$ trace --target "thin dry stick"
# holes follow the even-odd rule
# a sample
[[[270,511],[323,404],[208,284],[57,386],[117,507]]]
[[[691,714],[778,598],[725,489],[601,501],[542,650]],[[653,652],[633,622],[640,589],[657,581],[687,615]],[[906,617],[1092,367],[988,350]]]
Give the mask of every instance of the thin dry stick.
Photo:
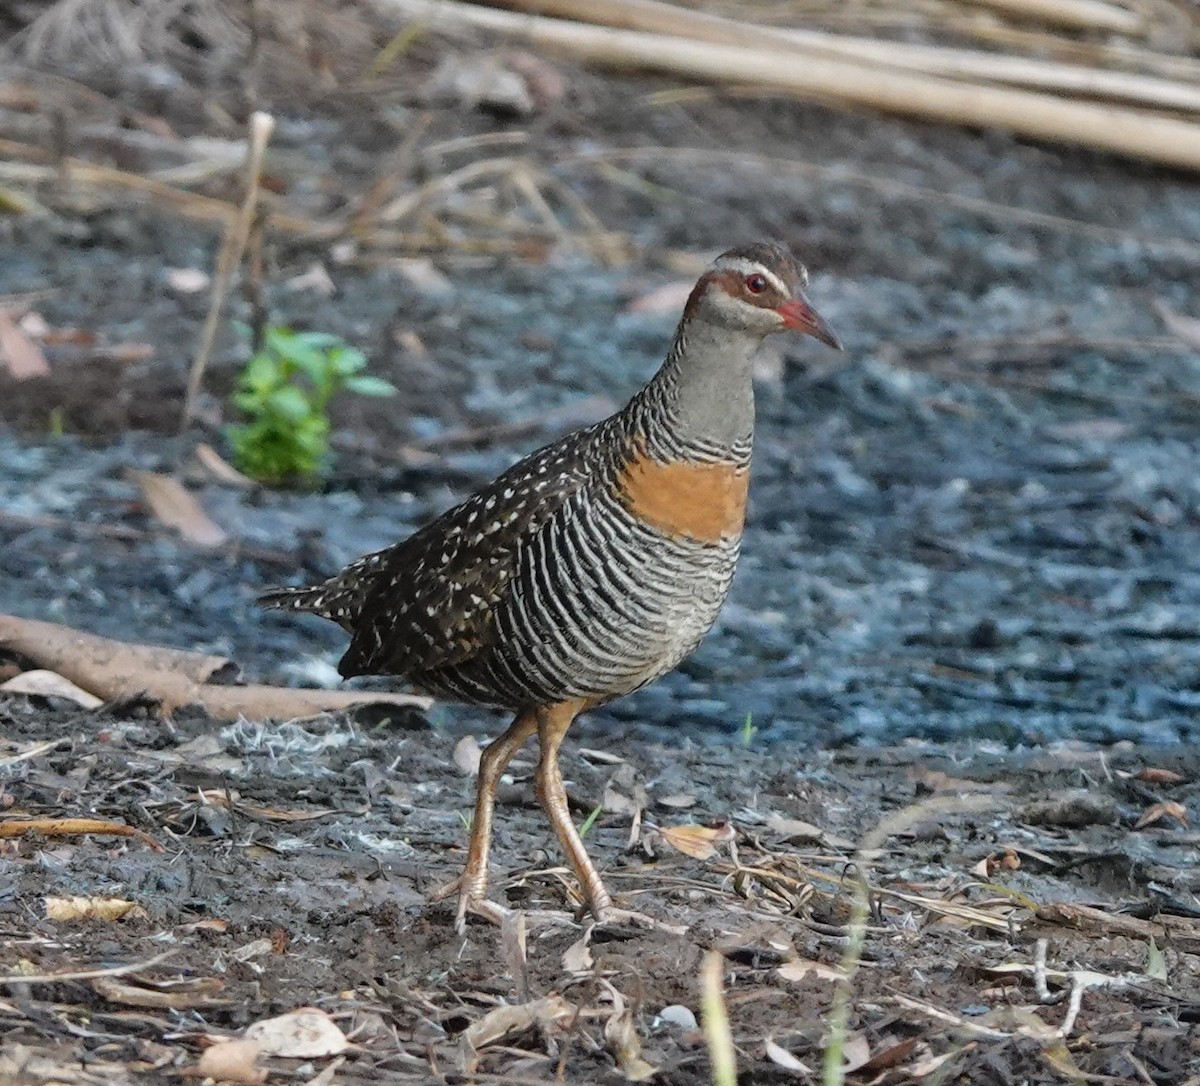
[[[246,162],[246,192],[237,216],[228,228],[219,251],[210,304],[198,349],[190,370],[180,429],[185,430],[193,418],[196,399],[200,391],[204,373],[213,345],[222,311],[232,280],[246,247],[257,203],[263,157],[275,123],[272,115],[256,111],[251,117]]]
[[[18,974],[0,975],[0,985],[19,984],[52,984],[67,981],[75,981],[120,976],[138,972],[158,964],[174,956],[177,952],[173,949],[141,961],[108,968],[59,973],[22,975]]]
[[[800,98],[865,106],[893,113],[977,127],[999,126],[1029,137],[1109,151],[1200,172],[1200,125],[1139,110],[1065,99],[1051,94],[963,82],[903,71],[880,69],[879,65],[813,54],[800,63],[795,49],[756,48],[694,41],[674,36],[613,29],[471,6],[454,0],[373,0],[373,5],[386,16],[424,20],[431,28],[460,36],[471,29],[488,31],[562,52],[582,61],[609,67],[631,67],[717,82],[747,83],[791,93]]]

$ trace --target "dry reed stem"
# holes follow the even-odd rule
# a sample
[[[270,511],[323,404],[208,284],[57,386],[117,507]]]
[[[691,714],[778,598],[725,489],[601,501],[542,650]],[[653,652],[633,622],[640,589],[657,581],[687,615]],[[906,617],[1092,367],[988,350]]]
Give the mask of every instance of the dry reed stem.
[[[1200,125],[1139,110],[1062,99],[1052,95],[1004,87],[972,84],[908,72],[881,71],[878,65],[812,54],[800,65],[794,50],[772,50],[694,41],[673,36],[613,29],[476,7],[453,0],[371,0],[381,14],[422,21],[434,29],[461,36],[467,29],[482,30],[558,51],[582,61],[609,67],[639,67],[645,70],[721,82],[739,82],[784,91],[806,99],[866,106],[893,113],[977,127],[1002,127],[1025,136],[1108,151],[1200,172]]]
[[[1101,0],[967,0],[967,2],[991,8],[1008,15],[1072,29],[1138,35],[1145,31],[1145,20],[1139,13]]]
[[[660,0],[502,0],[495,6],[622,29],[672,35],[698,41],[796,51],[798,56],[820,55],[848,58],[893,68],[970,81],[976,80],[1132,102],[1152,107],[1185,111],[1200,111],[1200,86],[1196,80],[1185,82],[1089,66],[943,46],[881,40],[820,31],[770,27],[678,7]]]

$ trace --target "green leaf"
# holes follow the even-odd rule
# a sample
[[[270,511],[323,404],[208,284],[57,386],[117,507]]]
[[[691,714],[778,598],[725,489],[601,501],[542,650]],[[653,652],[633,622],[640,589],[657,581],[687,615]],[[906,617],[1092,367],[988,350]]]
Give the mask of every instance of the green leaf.
[[[293,422],[300,422],[311,415],[311,405],[308,397],[302,389],[295,385],[289,384],[276,389],[270,393],[267,403],[269,410]]]
[[[264,396],[256,392],[241,391],[243,392],[235,392],[231,398],[234,405],[247,414],[254,415],[261,413],[265,400]]]
[[[264,348],[266,352],[275,355],[286,356],[289,352],[291,343],[295,337],[295,333],[285,326],[272,326],[267,329],[264,338]]]
[[[339,377],[347,377],[358,373],[366,367],[368,361],[366,356],[362,351],[346,345],[342,345],[331,350],[329,356],[333,373]]]
[[[281,383],[282,378],[276,361],[264,353],[253,357],[247,364],[243,371],[241,378],[241,385],[250,391],[261,392],[266,392]]]
[[[370,375],[361,375],[348,378],[344,381],[343,387],[347,390],[362,396],[375,397],[385,397],[395,395],[397,390],[391,383],[381,378]]]
[[[315,331],[291,333],[290,342],[300,349],[309,350],[321,353],[326,353],[344,345],[344,341],[339,337],[331,333]]]

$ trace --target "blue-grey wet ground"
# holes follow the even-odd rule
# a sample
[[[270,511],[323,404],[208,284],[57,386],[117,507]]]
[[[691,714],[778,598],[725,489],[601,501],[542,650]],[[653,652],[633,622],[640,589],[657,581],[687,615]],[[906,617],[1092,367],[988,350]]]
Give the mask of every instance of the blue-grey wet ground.
[[[1200,401],[1200,359],[1183,351],[1125,351],[1013,349],[981,366],[959,356],[954,338],[1044,336],[1050,331],[1113,339],[1162,336],[1150,299],[1186,309],[1188,294],[1168,278],[1125,289],[1056,274],[1038,260],[1017,290],[1005,275],[981,294],[955,288],[951,266],[913,282],[816,267],[810,294],[847,342],[845,362],[806,342],[782,343],[783,365],[765,366],[745,552],[732,596],[713,634],[677,674],[595,715],[593,726],[719,734],[742,728],[749,713],[763,738],[810,744],[978,736],[1018,744],[1062,737],[1170,742],[1193,738],[1200,687],[1200,457],[1196,411]],[[383,444],[435,436],[446,428],[526,418],[598,394],[617,403],[653,371],[675,318],[623,313],[630,293],[668,276],[569,262],[458,275],[444,297],[412,299],[394,279],[333,273],[340,290],[313,326],[334,327],[369,347],[378,333],[358,311],[364,294],[418,332],[434,360],[415,405],[404,394],[387,403],[384,426],[365,435]],[[0,560],[0,609],[119,636],[226,652],[257,678],[295,678],[301,658],[337,659],[342,632],[319,621],[260,615],[250,600],[263,585],[289,579],[287,568],[199,552],[164,539],[139,544],[9,523]],[[416,469],[344,455],[321,493],[203,487],[200,496],[214,519],[251,545],[304,553],[310,578],[403,536],[553,433],[442,454]],[[0,502],[9,513],[150,528],[123,470],[131,465],[172,471],[193,442],[139,432],[103,440],[38,437],[27,432],[0,436]],[[112,309],[59,315],[50,304],[48,319],[89,321],[116,335],[154,336],[154,324],[127,330]],[[61,282],[60,255],[48,250],[10,289]],[[151,290],[164,255],[149,237],[146,252],[124,255]],[[1078,245],[1110,273],[1128,262],[1120,248]],[[106,254],[93,249],[72,255],[86,276]],[[411,388],[402,359],[375,368]],[[947,341],[910,361],[907,345],[942,337]],[[178,347],[158,341],[156,365]]]
[[[556,428],[436,451],[417,463],[390,454],[467,426],[503,425],[604,397],[616,407],[655,370],[677,314],[630,312],[629,301],[694,273],[667,266],[677,250],[703,258],[748,237],[781,236],[812,266],[811,298],[846,342],[844,357],[805,340],[775,341],[760,370],[754,474],[743,563],[715,632],[675,675],[595,714],[587,728],[707,737],[742,730],[748,715],[762,740],[811,745],[983,737],[1014,745],[1064,737],[1173,743],[1195,738],[1200,672],[1200,357],[1166,332],[1155,303],[1196,318],[1200,263],[1200,196],[1192,180],[1078,152],[771,101],[711,102],[702,110],[652,108],[621,85],[593,82],[605,94],[580,107],[588,134],[555,129],[533,153],[633,243],[631,259],[612,269],[562,246],[541,261],[447,262],[445,285],[414,285],[394,268],[339,262],[329,247],[268,238],[267,303],[272,319],[343,334],[403,391],[392,400],[340,409],[342,454],[319,493],[199,487],[212,518],[250,546],[282,552],[280,563],[190,549],[161,536],[130,542],[87,531],[86,524],[153,528],[123,471],[130,466],[175,470],[198,437],[174,437],[172,420],[208,298],[171,291],[166,269],[212,265],[212,232],[148,208],[9,219],[0,224],[0,294],[48,290],[35,306],[52,326],[85,328],[109,343],[151,343],[148,362],[58,357],[50,387],[6,381],[0,391],[0,540],[0,609],[118,636],[228,652],[254,678],[297,681],[328,674],[345,641],[332,625],[258,612],[250,601],[263,585],[333,572],[354,556],[397,540],[555,433]],[[275,151],[364,169],[373,161],[361,132],[284,121]],[[610,143],[710,147],[712,158],[633,154],[622,169],[645,186],[607,184],[584,160]],[[208,419],[215,419],[244,350],[231,333],[220,340],[209,379]],[[329,297],[287,283],[320,260],[335,286]],[[17,518],[48,515],[84,528],[33,526]],[[479,720],[469,711],[437,706],[435,720]],[[816,172],[772,165],[774,155],[813,162]],[[66,436],[46,436],[57,400]],[[471,116],[475,128],[503,128],[507,122]],[[996,204],[1054,217],[1032,222]]]

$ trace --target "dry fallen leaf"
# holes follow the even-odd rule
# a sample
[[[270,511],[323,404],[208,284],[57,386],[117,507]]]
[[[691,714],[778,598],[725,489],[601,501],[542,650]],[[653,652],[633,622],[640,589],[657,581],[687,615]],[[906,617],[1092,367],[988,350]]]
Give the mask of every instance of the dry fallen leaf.
[[[202,269],[189,267],[166,269],[164,277],[167,285],[170,289],[178,293],[185,294],[198,293],[207,289],[211,281],[209,274]]]
[[[717,853],[719,845],[733,840],[735,833],[731,823],[726,823],[716,828],[698,825],[687,825],[671,827],[659,827],[658,831],[664,841],[681,853],[702,860],[709,859]]]
[[[1163,768],[1146,767],[1133,774],[1134,778],[1147,783],[1170,784],[1182,783],[1185,779],[1183,775],[1177,772]]]
[[[776,973],[781,979],[788,981],[799,981],[810,976],[823,980],[834,981],[841,980],[844,975],[840,969],[812,960],[802,959],[783,963],[777,968]]]
[[[768,1037],[765,1042],[765,1053],[770,1061],[780,1067],[801,1075],[810,1075],[814,1072],[799,1059]]]
[[[1015,852],[1010,848],[1006,848],[1003,852],[992,854],[983,858],[971,869],[973,874],[984,879],[991,878],[998,870],[1018,870],[1021,865],[1021,861]]]
[[[19,674],[0,685],[0,691],[28,695],[63,698],[71,701],[85,709],[92,709],[104,704],[102,699],[76,685],[69,680],[55,672],[43,669],[34,669]]]
[[[563,971],[572,976],[590,975],[593,971],[594,963],[589,944],[593,928],[589,925],[580,938],[569,946],[562,956],[561,961]]]
[[[256,1067],[256,1061],[260,1051],[260,1045],[253,1040],[237,1039],[219,1042],[206,1049],[201,1055],[191,1073],[196,1077],[213,1080],[258,1086],[266,1081],[268,1074],[267,1070]]]
[[[938,1055],[930,1055],[922,1058],[909,1065],[907,1072],[913,1079],[921,1079],[927,1077],[941,1067],[945,1062],[966,1051],[975,1047],[975,1043],[969,1043],[958,1050],[954,1049]]]
[[[235,961],[244,962],[272,954],[274,949],[271,939],[264,937],[253,940],[231,951],[230,958]]]
[[[42,351],[32,339],[14,323],[9,313],[0,309],[0,354],[10,373],[17,381],[49,375],[51,369]]]
[[[473,777],[478,775],[482,754],[482,750],[474,735],[467,735],[460,739],[455,745],[452,756],[454,764],[464,775]]]
[[[808,822],[776,815],[768,817],[767,827],[788,841],[794,841],[819,844],[831,848],[853,850],[856,846],[855,842],[824,830],[820,827]]]
[[[44,900],[46,918],[57,921],[75,921],[85,919],[95,919],[114,921],[127,918],[134,919],[148,919],[148,914],[140,905],[133,901],[117,898],[89,896],[54,897],[47,896]]]
[[[193,451],[192,458],[194,464],[204,475],[216,482],[242,489],[251,489],[258,485],[254,480],[237,470],[207,443],[199,443]]]
[[[665,809],[678,810],[688,809],[696,805],[698,801],[696,796],[684,793],[676,793],[658,797],[655,801],[656,805]]]
[[[619,1069],[627,1081],[639,1082],[648,1081],[656,1074],[656,1069],[641,1057],[641,1043],[633,1022],[633,1015],[622,994],[608,981],[601,980],[601,984],[608,992],[612,1001],[613,1009],[611,1016],[605,1021],[604,1032],[605,1040],[616,1058]]]
[[[529,1002],[516,1005],[504,1005],[496,1007],[466,1029],[462,1036],[467,1046],[475,1051],[515,1034],[521,1033],[535,1025],[547,1025],[575,1017],[576,1008],[560,996],[548,996]]]
[[[1183,804],[1176,801],[1163,801],[1154,804],[1147,808],[1135,823],[1135,829],[1142,829],[1166,818],[1174,819],[1184,827],[1189,829],[1189,821],[1186,809]]]
[[[217,933],[223,933],[227,931],[230,924],[228,920],[220,918],[207,918],[201,920],[182,925],[175,929],[180,935],[191,934],[198,931],[209,931]]]
[[[847,1038],[843,1047],[843,1073],[849,1073],[865,1066],[870,1061],[870,1054],[869,1043],[864,1035],[854,1034]]]
[[[138,486],[144,500],[158,521],[166,526],[177,530],[184,539],[197,546],[214,547],[223,544],[228,538],[227,533],[209,518],[196,498],[175,479],[155,472],[131,470],[128,475]]]
[[[315,1058],[339,1054],[350,1047],[350,1042],[326,1012],[313,1007],[303,1007],[286,1014],[254,1023],[245,1030],[245,1039],[255,1042],[263,1054],[294,1058]]]
[[[877,1072],[891,1069],[909,1057],[919,1042],[919,1037],[911,1037],[894,1043],[880,1049],[862,1066],[865,1071]]]
[[[767,827],[789,840],[796,840],[815,843],[820,842],[824,836],[824,832],[821,827],[805,821],[783,817],[778,815],[773,815],[768,818]]]

